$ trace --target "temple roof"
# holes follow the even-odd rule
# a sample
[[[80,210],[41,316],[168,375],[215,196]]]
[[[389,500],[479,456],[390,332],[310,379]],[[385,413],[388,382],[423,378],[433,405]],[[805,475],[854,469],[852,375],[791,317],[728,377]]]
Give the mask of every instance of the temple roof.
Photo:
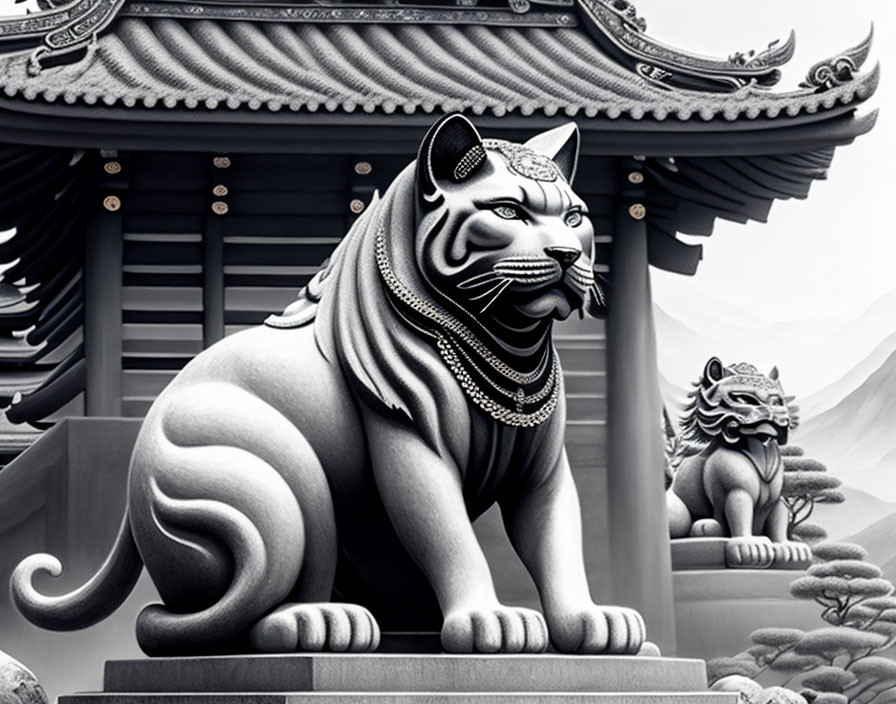
[[[871,45],[869,40],[813,67],[806,82],[796,91],[772,92],[781,66],[793,55],[794,37],[759,52],[736,53],[726,59],[711,59],[676,50],[652,39],[631,5],[621,0],[510,0],[508,5],[463,0],[456,5],[345,4],[282,5],[77,0],[26,18],[0,20],[0,38],[13,48],[0,55],[0,102],[5,110],[33,110],[44,104],[86,110],[115,107],[116,114],[153,120],[186,111],[210,115],[231,112],[254,114],[405,114],[462,111],[478,115],[573,116],[606,120],[675,122],[743,121],[841,114],[871,96],[878,84],[878,69],[858,73]]]
[[[39,101],[154,108],[283,110],[319,112],[489,112],[497,116],[509,113],[618,118],[729,120],[809,114],[859,102],[875,91],[877,70],[822,92],[809,88],[778,94],[752,84],[727,93],[670,88],[624,69],[578,29],[562,27],[423,24],[317,24],[124,17],[92,47],[89,57],[72,64],[43,69],[36,75],[28,75],[29,51],[0,58],[0,85],[7,96]]]

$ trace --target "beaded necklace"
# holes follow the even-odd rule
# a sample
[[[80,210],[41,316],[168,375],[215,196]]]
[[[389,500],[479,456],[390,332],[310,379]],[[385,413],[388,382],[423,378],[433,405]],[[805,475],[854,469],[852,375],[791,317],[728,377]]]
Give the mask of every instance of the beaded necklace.
[[[438,304],[423,299],[408,288],[393,271],[387,251],[384,226],[381,222],[376,233],[375,251],[378,269],[395,305],[402,306],[420,318],[434,325],[434,328],[414,326],[435,339],[439,353],[467,396],[481,409],[494,419],[508,425],[520,427],[533,427],[547,420],[556,408],[559,397],[561,371],[553,345],[548,345],[536,369],[527,373],[519,372],[500,359],[462,322]],[[489,372],[503,379],[504,383],[494,382]],[[507,390],[506,385],[517,386],[516,390]]]

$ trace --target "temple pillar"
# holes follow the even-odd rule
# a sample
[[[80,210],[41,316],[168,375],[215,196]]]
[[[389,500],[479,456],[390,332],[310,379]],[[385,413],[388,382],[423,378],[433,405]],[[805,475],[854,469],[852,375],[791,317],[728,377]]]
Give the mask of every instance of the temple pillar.
[[[121,163],[112,152],[103,165],[104,175],[99,183],[95,196],[100,202],[96,214],[87,221],[85,232],[84,291],[84,345],[87,375],[85,401],[85,411],[88,416],[121,416],[122,328],[122,267],[123,245],[122,238],[121,191],[126,187]]]
[[[645,618],[649,638],[667,654],[675,651],[673,591],[668,531],[666,519],[663,474],[664,456],[661,429],[661,410],[648,262],[643,162],[626,158],[620,162],[621,185],[618,199],[610,270],[612,283],[607,331],[608,475],[607,482],[614,596],[615,603],[637,609]]]
[[[203,346],[208,347],[222,339],[225,334],[225,303],[223,219],[229,210],[227,198],[229,191],[226,177],[231,164],[230,156],[217,156],[210,160],[208,182],[209,193],[211,201],[205,216],[203,230],[203,262],[202,266],[203,284]]]

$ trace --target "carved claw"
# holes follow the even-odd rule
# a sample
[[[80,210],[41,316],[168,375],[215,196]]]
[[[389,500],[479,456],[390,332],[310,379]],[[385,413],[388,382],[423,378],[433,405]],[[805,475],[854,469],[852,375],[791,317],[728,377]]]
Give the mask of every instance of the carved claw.
[[[804,566],[812,560],[812,552],[810,546],[801,542],[790,541],[781,543],[773,543],[774,565],[779,566],[786,564],[793,565],[794,568]]]
[[[299,651],[318,652],[323,650],[362,652],[375,650],[379,646],[380,632],[378,624],[367,609],[353,604],[329,603],[314,604],[286,604],[260,620],[251,630],[249,636],[251,646],[259,652],[290,652]]]
[[[586,608],[552,620],[550,632],[552,641],[559,652],[582,654],[637,654],[645,641],[647,629],[639,612],[629,608],[612,606],[599,606],[593,604]]]
[[[760,536],[733,538],[725,546],[726,563],[729,568],[742,568],[765,569],[770,567],[774,561],[774,552],[773,545],[767,537]]]
[[[457,612],[448,615],[444,622],[441,633],[442,646],[447,652],[464,653],[474,652],[497,653],[540,653],[547,649],[548,641],[548,632],[544,619],[540,613],[531,609],[497,606],[498,607]]]

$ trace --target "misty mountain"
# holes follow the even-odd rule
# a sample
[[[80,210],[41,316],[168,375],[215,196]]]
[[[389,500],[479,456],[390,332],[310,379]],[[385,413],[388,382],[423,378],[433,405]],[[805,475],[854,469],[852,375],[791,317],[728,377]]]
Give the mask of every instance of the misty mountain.
[[[766,373],[772,366],[778,366],[785,391],[798,397],[803,417],[807,419],[831,407],[868,377],[896,347],[896,289],[880,298],[859,314],[816,319],[790,320],[757,327],[757,316],[732,304],[705,296],[696,296],[686,310],[667,311],[661,302],[655,306],[659,367],[673,385],[685,388],[698,376],[708,358],[715,355],[727,364],[745,360]]]
[[[670,382],[660,370],[659,375],[660,391],[662,402],[667,409],[673,422],[676,423],[681,414],[682,409],[686,404],[689,391],[684,388]]]
[[[858,533],[883,518],[896,514],[896,503],[887,502],[870,493],[843,484],[838,490],[844,494],[846,502],[839,504],[817,504],[808,522],[820,524],[828,533],[828,539],[834,541],[843,541],[844,537]],[[830,474],[837,475],[829,470]]]
[[[862,384],[829,410],[804,422],[793,440],[805,448],[807,453],[823,461],[831,473],[840,477],[848,484],[872,493],[886,500],[896,500],[896,465],[893,461],[896,457],[896,352],[893,352]]]
[[[896,579],[896,541],[892,540],[896,532],[896,512],[880,519],[861,531],[841,541],[860,545],[868,551],[868,560],[882,569],[884,577],[892,582]]]
[[[761,317],[754,314],[746,307],[722,300],[695,289],[692,297],[688,298],[685,311],[677,311],[674,306],[674,302],[660,303],[664,311],[672,317],[679,319],[686,318],[692,328],[702,330],[714,330],[724,326],[733,326],[739,328],[760,329],[768,325]]]
[[[664,310],[661,305],[655,305],[654,314],[660,370],[669,382],[679,388],[688,389],[701,373],[708,359],[713,356],[719,357],[726,365],[738,362],[749,362],[766,374],[774,366],[779,366],[785,391],[797,394],[801,388],[818,389],[828,380],[818,375],[816,368],[824,357],[813,350],[831,333],[831,321],[809,320],[775,324],[761,328],[741,326],[736,319],[726,321],[703,312],[695,316],[689,311],[685,322]],[[803,360],[808,356],[819,361],[807,369]]]
[[[862,384],[875,370],[879,368],[896,349],[896,331],[886,338],[867,356],[863,360],[834,382],[815,393],[798,401],[802,417],[808,419],[830,409]]]

